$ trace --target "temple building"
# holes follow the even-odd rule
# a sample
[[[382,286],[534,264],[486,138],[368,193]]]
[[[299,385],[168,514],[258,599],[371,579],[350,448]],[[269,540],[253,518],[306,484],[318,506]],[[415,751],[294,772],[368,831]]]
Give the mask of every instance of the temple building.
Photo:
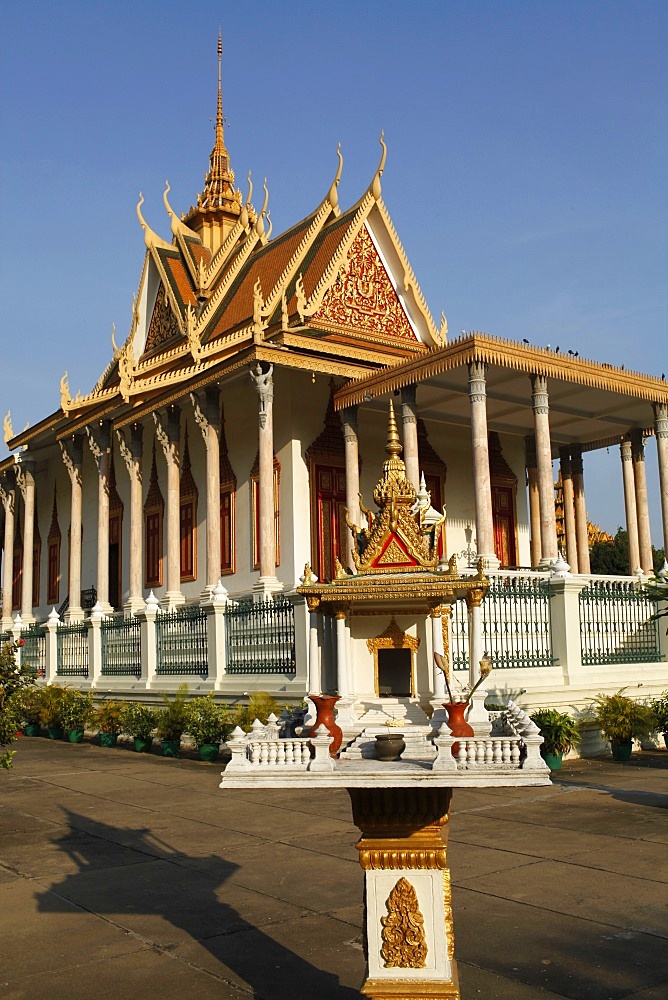
[[[655,377],[473,331],[450,340],[445,319],[435,324],[381,195],[387,150],[381,134],[380,163],[353,206],[339,205],[340,150],[321,202],[285,232],[274,236],[268,217],[268,190],[240,192],[224,140],[219,45],[219,72],[215,140],[203,190],[183,216],[173,210],[166,186],[161,237],[149,223],[142,197],[136,209],[146,248],[129,328],[91,392],[72,395],[66,373],[60,383],[60,408],[23,432],[14,433],[9,414],[4,420],[8,455],[0,463],[0,543],[2,547],[2,631],[23,630],[43,639],[50,614],[55,635],[97,617],[157,621],[181,609],[211,609],[223,593],[229,610],[292,600],[298,634],[306,603],[295,593],[306,566],[323,583],[355,566],[354,539],[346,522],[371,529],[370,499],[384,456],[389,398],[394,401],[407,479],[437,515],[447,514],[437,545],[443,570],[454,555],[459,572],[475,574],[479,560],[497,588],[548,585],[555,575],[578,595],[591,587],[585,494],[586,457],[597,448],[618,448],[632,568],[645,576],[653,571],[644,447],[648,435],[656,437],[664,547],[668,552],[668,385]],[[193,675],[220,692],[266,688],[297,698],[306,694],[308,640],[295,639],[293,660],[267,668],[229,670],[230,634],[215,655],[228,656],[228,667],[205,662],[196,669],[156,670],[164,685]],[[157,686],[145,662],[117,670],[68,668],[61,646],[48,676],[80,677],[82,683]],[[551,671],[550,691],[568,674],[573,638],[565,635],[561,650],[525,651],[523,662],[505,664],[513,683],[535,661]],[[657,664],[667,656],[661,635],[649,642],[639,650],[607,663]],[[557,459],[561,478],[559,518],[565,548],[559,560],[553,465]],[[450,646],[453,671],[464,669],[465,649],[457,661],[455,628]],[[583,644],[577,670],[587,662]],[[431,691],[413,693],[428,703]]]

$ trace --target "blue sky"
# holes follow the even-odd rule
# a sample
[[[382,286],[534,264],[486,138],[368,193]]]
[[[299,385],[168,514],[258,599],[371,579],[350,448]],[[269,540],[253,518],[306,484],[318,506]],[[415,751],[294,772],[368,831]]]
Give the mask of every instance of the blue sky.
[[[256,191],[266,175],[275,234],[308,213],[327,191],[336,167],[335,147],[340,140],[345,162],[339,197],[343,206],[357,199],[377,169],[381,128],[389,146],[382,194],[436,321],[444,309],[452,337],[464,329],[577,350],[584,356],[659,375],[668,369],[668,208],[665,182],[668,175],[668,2],[570,0],[395,0],[174,3],[13,0],[0,9],[0,274],[2,357],[1,417],[10,409],[16,430],[58,408],[60,378],[67,367],[71,391],[89,391],[110,358],[112,322],[118,344],[126,337],[145,248],[134,210],[141,189],[147,222],[163,236],[170,236],[161,196],[167,178],[175,211],[188,209],[201,187],[214,135],[217,29],[222,26],[226,139],[239,187],[252,169]],[[585,481],[589,516],[612,532],[624,519],[618,455],[587,456]],[[661,545],[654,441],[647,446],[654,543]]]

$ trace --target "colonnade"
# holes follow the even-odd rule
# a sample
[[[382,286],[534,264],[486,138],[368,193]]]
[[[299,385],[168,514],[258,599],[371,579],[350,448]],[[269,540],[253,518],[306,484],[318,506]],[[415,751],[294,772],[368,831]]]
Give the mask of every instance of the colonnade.
[[[530,531],[531,567],[545,569],[559,557],[558,547],[547,377],[533,373],[530,378],[533,433],[525,438]],[[492,490],[489,456],[487,409],[486,362],[475,361],[468,364],[468,387],[470,407],[472,466],[477,552],[487,569],[497,569],[500,563],[495,553]],[[649,512],[644,457],[643,431],[631,430],[621,441],[622,473],[626,510],[631,572],[639,568],[645,573],[653,572]],[[590,574],[588,527],[584,485],[583,448],[578,443],[558,449],[562,479],[566,557],[573,573]],[[357,407],[349,407],[341,413],[345,446],[347,504],[351,521],[359,525],[359,452],[357,428]],[[420,465],[418,452],[416,386],[412,385],[401,390],[403,453],[407,477],[418,490]],[[657,443],[664,545],[668,552],[668,406],[654,403],[654,427]]]
[[[129,549],[128,594],[123,610],[134,613],[144,608],[144,517],[142,493],[143,424],[136,422],[114,430],[111,420],[98,421],[58,442],[70,483],[68,580],[69,605],[65,616],[67,621],[81,621],[85,615],[81,606],[84,448],[87,439],[97,470],[96,496],[97,500],[96,585],[98,610],[105,614],[113,610],[109,598],[109,481],[113,436],[118,440],[118,449],[129,478]],[[2,629],[12,625],[14,568],[13,561],[16,510],[20,495],[23,508],[23,552],[20,615],[25,626],[33,622],[33,536],[35,520],[35,463],[22,452],[14,467],[0,477],[0,499],[4,514],[2,593]],[[250,372],[258,393],[259,475],[258,479],[260,579],[253,590],[260,595],[281,590],[277,577],[274,525],[273,428],[273,380],[272,365],[266,371],[258,364]],[[155,435],[166,467],[165,554],[165,590],[161,603],[168,611],[184,603],[180,575],[180,456],[181,407],[173,403],[153,413]],[[190,393],[193,416],[204,438],[206,457],[206,565],[202,601],[211,600],[211,594],[221,575],[220,458],[221,409],[220,388],[208,386],[201,395]]]

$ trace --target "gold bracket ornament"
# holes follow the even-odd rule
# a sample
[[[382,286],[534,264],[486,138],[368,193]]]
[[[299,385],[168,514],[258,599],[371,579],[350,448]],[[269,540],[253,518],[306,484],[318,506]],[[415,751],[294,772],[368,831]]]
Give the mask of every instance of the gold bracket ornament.
[[[4,440],[6,445],[10,441],[14,435],[11,418],[11,413],[12,412],[8,411],[4,419],[3,425],[4,431]]]

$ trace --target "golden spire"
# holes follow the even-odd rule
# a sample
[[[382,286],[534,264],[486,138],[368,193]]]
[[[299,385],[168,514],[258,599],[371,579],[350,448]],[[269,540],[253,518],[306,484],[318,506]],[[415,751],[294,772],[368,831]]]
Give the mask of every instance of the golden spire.
[[[224,122],[222,96],[222,36],[219,31],[217,52],[218,58],[218,74],[217,105],[214,146],[211,153],[209,170],[205,177],[205,186],[203,192],[198,196],[196,206],[192,207],[186,216],[184,221],[202,237],[205,243],[209,243],[203,230],[211,227],[220,228],[223,232],[222,239],[213,239],[210,248],[214,252],[237,220],[241,212],[241,193],[234,188],[234,173],[229,164],[229,156],[224,139]]]
[[[390,399],[389,405],[388,435],[385,450],[392,457],[400,455],[403,449],[400,440],[398,432],[392,399]]]

